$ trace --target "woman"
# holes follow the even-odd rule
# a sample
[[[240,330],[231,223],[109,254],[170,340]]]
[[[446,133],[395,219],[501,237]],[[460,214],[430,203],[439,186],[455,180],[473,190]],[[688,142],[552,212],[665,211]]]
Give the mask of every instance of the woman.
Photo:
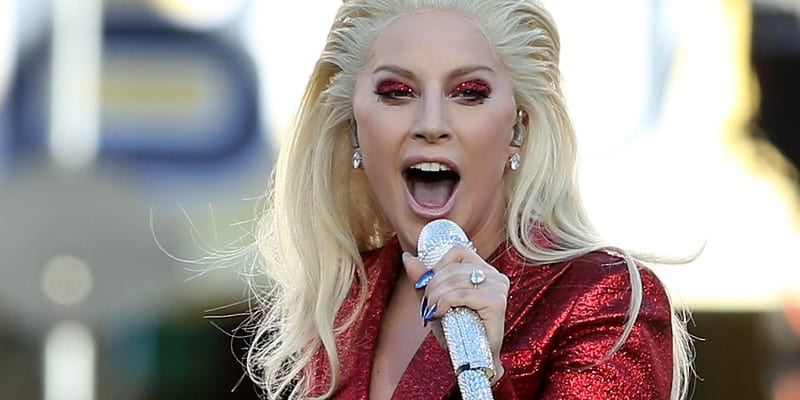
[[[688,367],[685,334],[658,279],[621,250],[614,249],[598,238],[584,213],[574,179],[575,141],[562,96],[558,66],[559,40],[551,18],[536,2],[515,0],[346,0],[337,14],[326,46],[311,77],[293,131],[286,137],[277,162],[270,204],[259,239],[272,289],[261,299],[263,307],[255,343],[248,357],[251,372],[270,397],[457,399],[456,381],[445,349],[435,336],[441,328],[438,321],[450,307],[466,306],[476,311],[485,326],[493,357],[492,391],[497,399],[627,398],[636,399],[682,398]],[[461,225],[478,251],[456,245],[434,268],[432,278],[415,254],[418,235],[425,222],[446,217]],[[473,272],[486,278],[472,280]]]

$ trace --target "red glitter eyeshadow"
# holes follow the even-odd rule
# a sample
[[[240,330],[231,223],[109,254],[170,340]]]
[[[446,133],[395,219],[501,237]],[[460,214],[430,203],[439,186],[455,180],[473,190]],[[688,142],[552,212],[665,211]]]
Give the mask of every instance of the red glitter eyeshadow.
[[[469,81],[461,83],[457,86],[453,92],[453,94],[461,94],[465,92],[477,92],[478,95],[483,96],[488,96],[491,91],[490,87],[484,83],[480,81]]]
[[[382,82],[379,84],[376,92],[379,94],[383,94],[396,93],[401,92],[409,94],[413,94],[413,90],[407,85],[403,83],[394,81],[389,81],[385,82]]]

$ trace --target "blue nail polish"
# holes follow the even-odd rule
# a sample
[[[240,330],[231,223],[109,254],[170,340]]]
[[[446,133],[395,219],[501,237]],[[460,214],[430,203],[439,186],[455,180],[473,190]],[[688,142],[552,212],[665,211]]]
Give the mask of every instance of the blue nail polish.
[[[433,319],[434,316],[438,310],[438,303],[436,304],[434,304],[432,308],[431,308],[427,317],[429,318],[427,319]]]
[[[415,288],[417,289],[421,289],[426,287],[430,282],[434,275],[434,271],[432,270],[427,270],[423,275],[415,284]]]
[[[420,317],[423,318],[427,309],[428,304],[428,300],[427,296],[424,296],[421,303],[420,313]]]
[[[438,309],[438,304],[434,304],[426,313],[427,314],[424,316],[425,324],[424,323],[425,327],[429,321],[433,319],[433,317]]]

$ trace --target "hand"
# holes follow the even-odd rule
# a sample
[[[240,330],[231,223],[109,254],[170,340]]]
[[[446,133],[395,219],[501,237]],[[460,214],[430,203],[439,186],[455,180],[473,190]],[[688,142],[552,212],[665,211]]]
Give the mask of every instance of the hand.
[[[509,279],[476,254],[463,246],[457,244],[447,253],[442,258],[433,268],[434,274],[426,286],[418,291],[422,304],[426,309],[421,310],[421,314],[431,310],[436,304],[436,310],[430,314],[433,331],[442,346],[445,346],[441,323],[437,320],[453,307],[465,306],[475,311],[483,322],[492,353],[495,372],[494,382],[502,376],[504,370],[499,358],[500,350],[503,341],[504,323],[509,287]],[[405,252],[403,259],[407,274],[412,284],[416,284],[428,270],[419,259]],[[485,281],[475,287],[470,281],[470,274],[476,269],[483,271],[486,277]]]

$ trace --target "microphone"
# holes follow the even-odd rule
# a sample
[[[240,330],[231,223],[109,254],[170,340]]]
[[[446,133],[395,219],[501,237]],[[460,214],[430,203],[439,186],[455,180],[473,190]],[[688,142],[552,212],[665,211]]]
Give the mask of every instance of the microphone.
[[[491,351],[483,323],[475,311],[466,307],[454,307],[449,310],[441,320],[448,352],[456,375],[463,400],[482,400],[493,399],[490,382],[494,374]],[[433,268],[449,250],[457,244],[464,245],[474,252],[476,250],[461,227],[453,221],[439,218],[428,223],[422,228],[418,241],[418,257],[429,270]]]

